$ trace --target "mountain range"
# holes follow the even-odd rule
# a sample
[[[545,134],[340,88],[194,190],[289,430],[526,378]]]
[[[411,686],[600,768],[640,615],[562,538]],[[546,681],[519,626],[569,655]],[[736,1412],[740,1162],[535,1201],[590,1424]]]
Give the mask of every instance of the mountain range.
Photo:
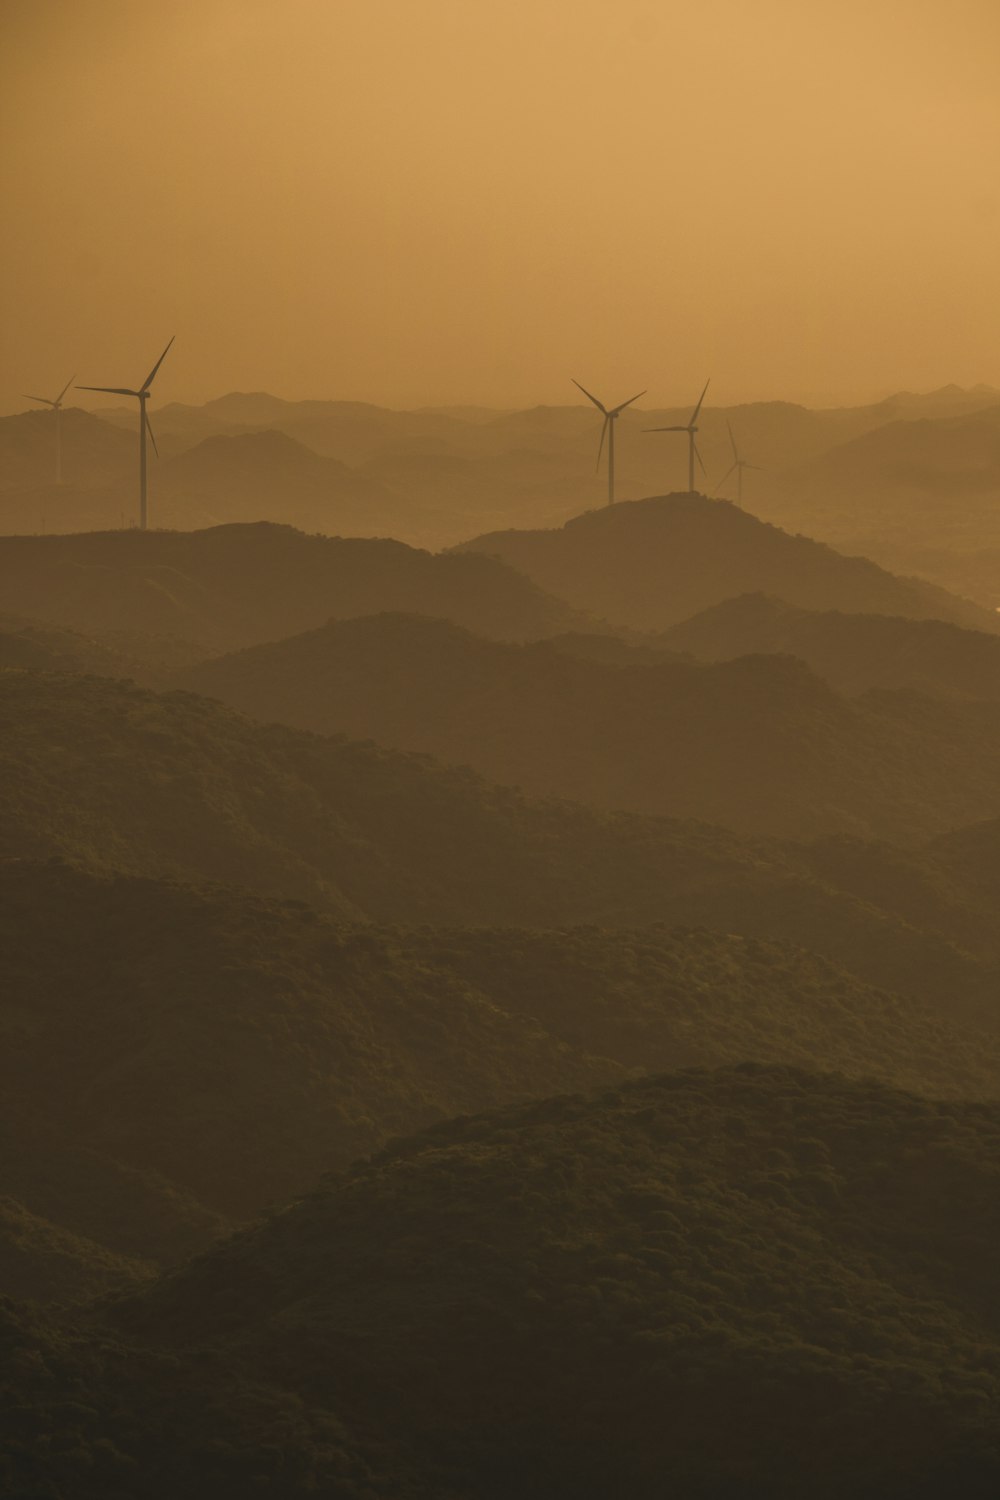
[[[534,796],[553,794],[611,809],[695,818],[747,832],[805,839],[840,833],[911,843],[985,816],[1000,816],[1000,692],[989,702],[943,703],[907,692],[873,692],[848,701],[789,656],[745,656],[717,664],[698,664],[661,653],[655,659],[611,664],[566,653],[544,643],[521,646],[485,641],[448,622],[396,614],[332,623],[316,631],[202,663],[178,679],[183,687],[214,696],[262,720],[431,754],[451,764],[471,765],[490,780],[520,786]]]

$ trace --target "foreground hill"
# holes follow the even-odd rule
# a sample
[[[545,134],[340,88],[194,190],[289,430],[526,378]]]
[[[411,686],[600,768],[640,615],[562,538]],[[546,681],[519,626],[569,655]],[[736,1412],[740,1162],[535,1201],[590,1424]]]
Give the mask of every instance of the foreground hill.
[[[490,786],[471,772],[444,768],[425,758],[254,723],[205,698],[183,693],[154,694],[123,681],[22,671],[0,672],[0,856],[33,859],[65,856],[98,870],[237,885],[267,895],[303,899],[345,918],[408,923],[557,926],[586,921],[621,927],[661,920],[795,942],[824,954],[879,986],[941,998],[958,1008],[996,1005],[992,965],[1000,953],[995,914],[973,905],[961,879],[939,869],[933,860],[853,839],[799,847],[751,839],[695,822],[610,814],[560,801],[532,802],[516,790]]]
[[[877,615],[798,608],[761,593],[729,599],[664,632],[657,643],[666,649],[689,653],[705,661],[725,661],[751,653],[786,653],[798,657],[840,691],[855,694],[874,688],[905,689],[947,698],[993,700],[1000,698],[1000,637],[936,620],[915,620]]]
[[[747,832],[802,839],[842,832],[909,843],[1000,812],[1000,703],[944,705],[911,695],[880,693],[849,702],[788,657],[756,656],[709,666],[661,656],[618,664],[583,658],[542,643],[525,647],[485,641],[449,623],[399,615],[330,623],[316,631],[197,665],[181,682],[256,716],[323,733],[342,733],[472,766],[492,780],[521,786],[532,795],[557,794],[608,808],[703,819]],[[983,644],[1000,649],[1000,639],[983,636]]]
[[[227,525],[191,533],[121,531],[64,536],[0,537],[0,604],[5,611],[88,633],[123,631],[177,637],[218,651],[270,639],[319,625],[329,619],[387,610],[410,610],[452,619],[487,636],[513,640],[533,639],[580,626],[580,613],[545,594],[514,570],[489,558],[432,555],[390,540],[309,536],[284,525]]]
[[[182,1494],[201,1500],[270,1489],[282,1495],[467,1500],[657,1497],[861,1500],[988,1500],[1000,1483],[1000,1325],[993,1274],[1000,1199],[1000,1112],[996,1106],[933,1103],[880,1087],[791,1069],[750,1067],[676,1074],[446,1125],[401,1143],[168,1279],[73,1327],[3,1309],[8,1388],[0,1417],[7,1493],[43,1493],[55,1486],[79,1500],[134,1495],[137,1472],[151,1500]]]
[[[87,874],[62,864],[0,863],[0,985],[5,1001],[0,1023],[0,1204],[0,1291],[25,1296],[84,1294],[201,1249],[230,1225],[307,1189],[321,1172],[344,1167],[394,1137],[446,1117],[623,1079],[630,1072],[748,1060],[827,1066],[954,1098],[1000,1095],[1000,1040],[996,1033],[941,1020],[927,1005],[881,992],[799,948],[703,930],[410,930],[344,926],[299,903],[269,902],[246,894]]]
[[[991,632],[1000,629],[993,613],[921,580],[895,576],[863,558],[843,556],[824,544],[779,530],[729,503],[696,495],[676,494],[616,505],[580,515],[558,530],[499,532],[478,537],[456,550],[486,552],[521,570],[539,585],[583,610],[644,631],[662,631],[704,609],[740,594],[762,591],[802,607],[942,620]]]

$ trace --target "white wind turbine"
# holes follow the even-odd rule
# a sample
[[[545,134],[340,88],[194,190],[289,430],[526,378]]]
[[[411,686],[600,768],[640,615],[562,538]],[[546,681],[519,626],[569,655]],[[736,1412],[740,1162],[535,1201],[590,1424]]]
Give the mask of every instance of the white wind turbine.
[[[62,483],[61,417],[62,402],[65,394],[75,377],[74,375],[66,384],[55,399],[46,398],[28,394],[24,394],[24,399],[28,399],[53,408],[55,420],[55,481],[57,485]]]
[[[760,471],[760,466],[748,462],[740,456],[731,425],[727,420],[727,424],[733,453],[734,461],[731,467],[723,477],[716,489],[716,494],[719,491],[733,473],[737,473],[737,503],[742,506],[742,492],[743,470],[748,469]]]
[[[139,404],[139,473],[140,529],[146,530],[147,525],[147,485],[146,436],[147,430],[155,451],[158,457],[158,450],[146,410],[146,402],[148,398],[151,384],[174,340],[173,336],[139,389],[80,386],[76,388],[94,391],[137,397]]]
[[[642,391],[612,409],[608,409],[578,382],[573,378],[573,382],[604,416],[597,458],[597,468],[599,469],[605,437],[607,434],[609,451],[608,464],[608,505],[614,504],[614,482],[615,422],[622,411],[646,392]]]
[[[696,435],[698,431],[697,420],[711,379],[707,381],[688,424],[644,430],[650,432],[687,432],[689,441],[688,468],[688,493],[695,493],[695,463],[696,457],[703,474],[707,473],[696,444]]]

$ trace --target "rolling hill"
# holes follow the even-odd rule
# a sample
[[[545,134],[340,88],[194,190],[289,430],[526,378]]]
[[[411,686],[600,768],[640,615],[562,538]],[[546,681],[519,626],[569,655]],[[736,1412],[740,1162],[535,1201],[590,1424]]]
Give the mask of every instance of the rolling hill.
[[[483,926],[555,926],[591,922],[618,928],[660,921],[790,941],[818,952],[876,985],[947,1002],[955,1015],[993,1016],[1000,945],[995,914],[971,901],[962,881],[925,855],[849,840],[794,846],[747,838],[696,822],[611,814],[556,800],[532,802],[516,790],[491,786],[469,771],[443,768],[427,758],[255,723],[208,699],[185,693],[154,694],[125,681],[11,670],[0,673],[0,858],[68,858],[96,871],[234,885],[269,896],[304,900],[348,920]]]
[[[344,1168],[396,1136],[451,1116],[620,1080],[637,1071],[748,1061],[827,1067],[953,1098],[1000,1096],[1000,1034],[940,1018],[928,1003],[886,994],[798,947],[699,929],[399,929],[341,924],[300,903],[269,901],[244,893],[89,873],[60,863],[1,863],[0,1047],[0,1293],[37,1296],[82,1296],[202,1250],[229,1227],[304,1191],[325,1171]]]
[[[582,626],[579,612],[548,596],[514,570],[488,558],[431,555],[391,540],[308,536],[289,527],[265,524],[231,525],[188,533],[122,531],[79,535],[0,537],[0,605],[3,611],[90,634],[120,631],[179,638],[215,650],[226,650],[316,626],[331,618],[393,609],[450,617],[488,636],[514,640],[531,639]]]
[[[1000,1223],[1000,1108],[929,1101],[872,1084],[788,1068],[744,1067],[692,1070],[445,1124],[393,1147],[167,1278],[74,1322],[0,1307],[5,1362],[0,1422],[0,1478],[11,1495],[60,1488],[81,1500],[134,1495],[137,1473],[150,1500],[183,1494],[199,1500],[269,1489],[289,1498],[320,1493],[346,1500],[490,1500],[605,1500],[605,1496],[839,1500],[847,1494],[866,1500],[987,1500],[1000,1482],[1000,1318],[995,1289],[995,1242]]]
[[[792,658],[752,655],[708,666],[670,657],[617,664],[582,658],[539,642],[526,646],[484,641],[448,622],[384,615],[332,623],[312,632],[200,664],[180,679],[184,687],[220,698],[246,713],[321,733],[341,733],[471,766],[491,780],[521,786],[532,795],[558,795],[612,809],[700,819],[746,832],[807,840],[840,832],[910,844],[1000,811],[1000,702],[945,704],[912,694],[883,692],[846,700]],[[982,643],[1000,650],[1000,639],[982,636]]]
[[[856,694],[875,688],[908,690],[947,698],[989,700],[1000,699],[1000,638],[940,621],[799,608],[759,593],[729,599],[675,626],[658,638],[658,644],[670,651],[687,652],[704,661],[726,661],[751,653],[784,653],[798,657],[840,692]]]
[[[616,505],[575,517],[558,530],[500,532],[478,537],[456,550],[484,552],[501,559],[579,609],[646,632],[663,631],[702,610],[741,594],[763,592],[804,608],[937,619],[992,633],[1000,630],[995,614],[921,580],[897,577],[861,557],[846,557],[805,536],[788,534],[727,502],[698,495],[676,494]]]

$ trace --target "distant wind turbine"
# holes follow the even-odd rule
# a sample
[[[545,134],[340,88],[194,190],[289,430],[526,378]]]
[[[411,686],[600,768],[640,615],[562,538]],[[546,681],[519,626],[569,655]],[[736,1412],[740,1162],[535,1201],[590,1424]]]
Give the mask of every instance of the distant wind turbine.
[[[612,505],[615,499],[614,486],[615,421],[623,410],[639,398],[645,391],[640,392],[612,409],[607,409],[601,402],[574,379],[573,382],[604,416],[597,458],[597,468],[599,469],[605,437],[607,434],[609,455],[608,460],[608,504]]]
[[[139,389],[80,386],[76,388],[87,390],[136,397],[139,403],[139,473],[140,529],[145,530],[147,526],[147,509],[146,436],[147,430],[155,452],[158,457],[158,451],[155,439],[146,410],[146,403],[152,382],[173,342],[175,335],[170,340]]]
[[[734,459],[734,463],[723,477],[716,489],[716,494],[733,473],[737,473],[737,503],[742,505],[742,490],[743,470],[748,469],[759,471],[760,467],[747,461],[740,456],[731,425],[727,419],[727,423]]]
[[[66,384],[55,400],[28,394],[24,394],[24,399],[28,399],[50,407],[54,410],[55,422],[55,481],[57,485],[62,483],[61,421],[61,413],[63,397],[75,378],[75,375]]]
[[[703,474],[707,473],[696,444],[697,420],[711,379],[707,381],[688,424],[644,430],[650,432],[687,432],[689,441],[688,486],[689,493],[695,493],[695,463],[696,457]]]

